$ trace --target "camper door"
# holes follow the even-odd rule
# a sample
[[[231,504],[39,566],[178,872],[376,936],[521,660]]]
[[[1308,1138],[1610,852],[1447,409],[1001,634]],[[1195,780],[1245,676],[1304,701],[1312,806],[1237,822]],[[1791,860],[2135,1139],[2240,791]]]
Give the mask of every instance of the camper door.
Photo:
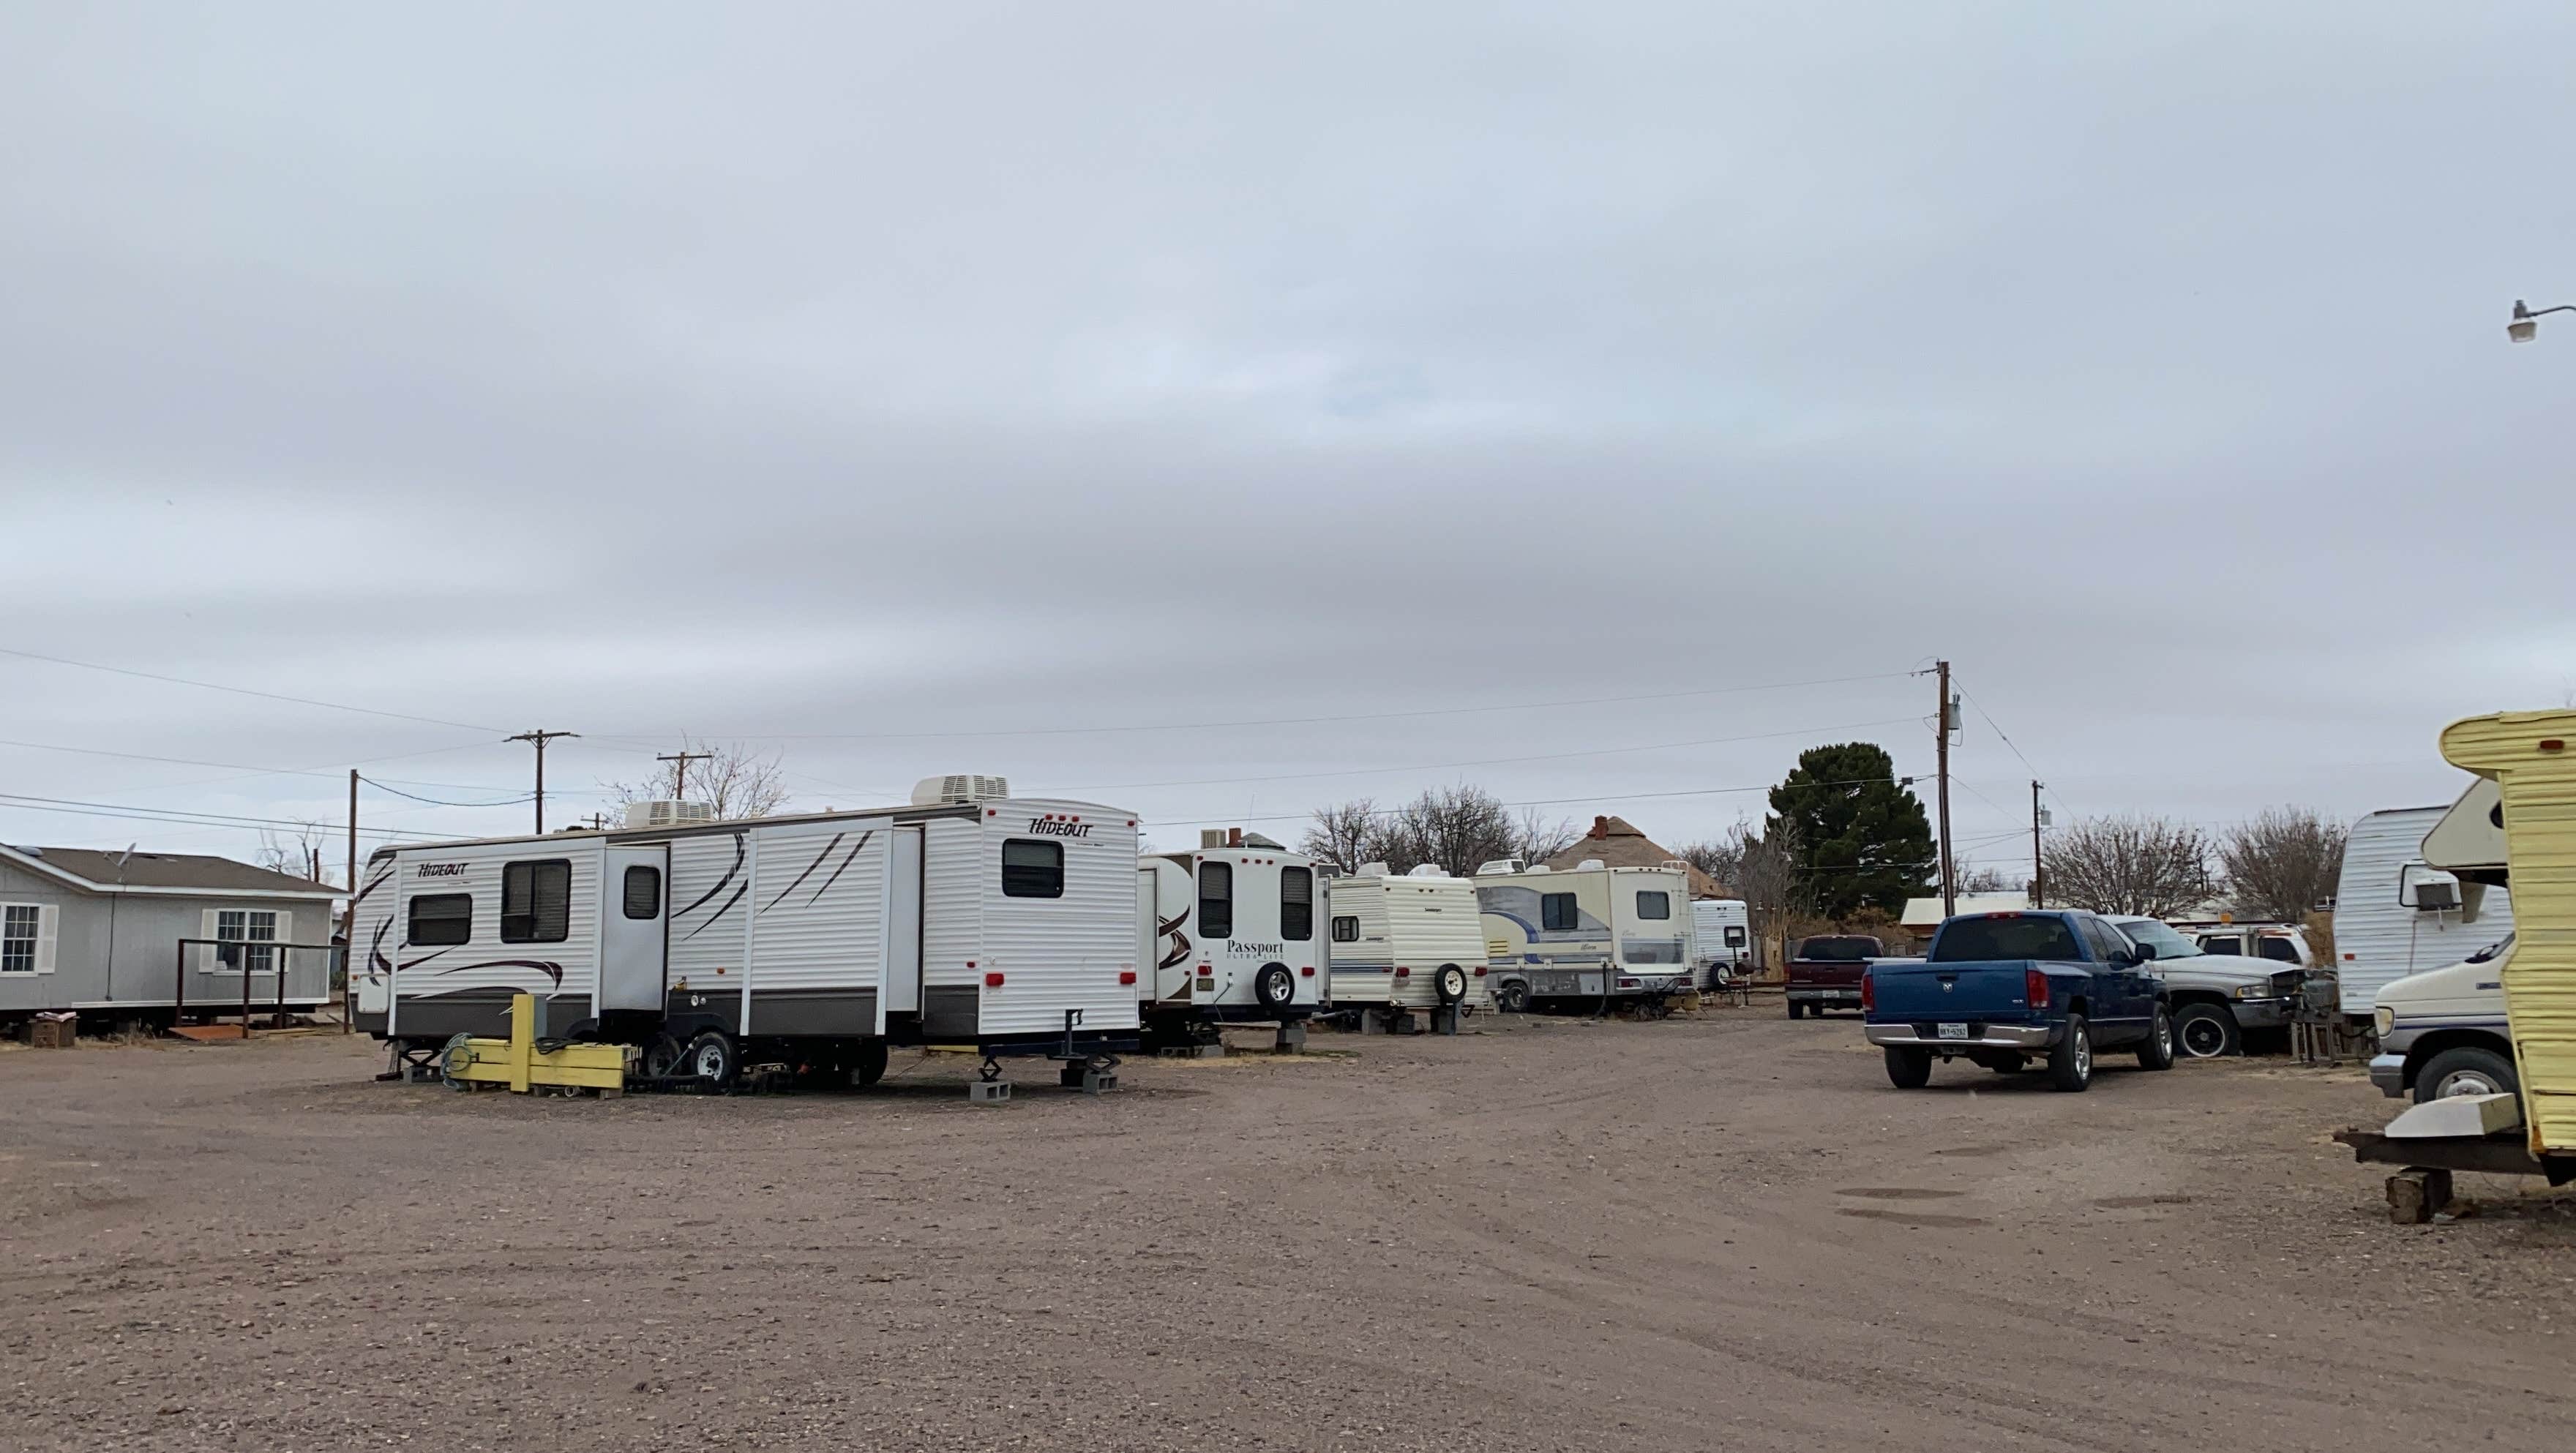
[[[603,854],[601,960],[595,1012],[636,1011],[659,1012],[665,1007],[668,909],[668,847],[662,843],[644,846],[607,848]]]

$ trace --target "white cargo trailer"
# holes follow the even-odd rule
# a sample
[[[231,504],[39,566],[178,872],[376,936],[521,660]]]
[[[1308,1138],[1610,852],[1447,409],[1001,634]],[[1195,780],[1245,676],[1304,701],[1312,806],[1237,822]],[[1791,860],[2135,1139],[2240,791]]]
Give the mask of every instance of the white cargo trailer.
[[[1704,984],[1714,984],[1720,974],[1731,976],[1743,972],[1750,960],[1749,905],[1742,899],[1697,899],[1691,903],[1692,946],[1689,958]]]
[[[1415,1011],[1472,1011],[1493,1006],[1487,980],[1486,950],[1474,886],[1468,880],[1443,874],[1436,865],[1424,865],[1398,877],[1384,863],[1370,863],[1354,875],[1331,879],[1325,887],[1330,941],[1331,1004],[1334,1011],[1357,1011],[1363,1016],[1400,1017]]]
[[[1137,864],[1135,908],[1141,1016],[1153,1037],[1178,1043],[1209,1040],[1220,1023],[1294,1023],[1312,1016],[1323,1004],[1327,958],[1318,930],[1319,880],[1313,861],[1265,838],[1236,829],[1205,832],[1197,852],[1146,855]]]
[[[2482,782],[2453,805],[2384,810],[2367,814],[2354,824],[2346,843],[2333,916],[2335,962],[2342,1012],[2351,1017],[2371,1016],[2379,989],[2413,973],[2454,964],[2513,932],[2512,910],[2502,867],[2502,826],[2485,821],[2500,801],[2492,782]],[[2446,828],[2441,860],[2462,865],[2458,872],[2430,866],[2426,838],[2438,827]],[[2470,839],[2483,829],[2495,838],[2494,850],[2482,853]],[[2492,859],[2491,871],[2479,871],[2476,862]]]
[[[647,1069],[727,1081],[746,1056],[851,1072],[864,1083],[883,1071],[887,1045],[962,1044],[995,1054],[1102,1055],[1133,1044],[1138,1023],[1134,813],[1094,803],[1010,797],[999,778],[928,778],[907,807],[716,822],[670,820],[656,826],[389,848],[374,855],[359,896],[352,945],[359,1026],[416,1051],[460,1034],[503,1036],[512,995],[538,995],[549,1035],[578,1034],[646,1046]]]
[[[1657,999],[1690,986],[1687,867],[1611,867],[1594,858],[1560,871],[1507,859],[1483,864],[1475,881],[1489,951],[1496,1002],[1506,1009],[1623,999]]]

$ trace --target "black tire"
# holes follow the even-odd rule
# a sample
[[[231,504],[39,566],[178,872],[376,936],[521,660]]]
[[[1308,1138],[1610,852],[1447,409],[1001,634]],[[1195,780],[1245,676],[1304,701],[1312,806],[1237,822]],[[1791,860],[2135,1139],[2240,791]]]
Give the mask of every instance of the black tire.
[[[1466,999],[1470,985],[1470,977],[1465,969],[1455,964],[1444,964],[1436,971],[1434,977],[1435,996],[1439,1005],[1454,1007]]]
[[[1283,964],[1273,963],[1264,966],[1257,974],[1254,986],[1257,1001],[1263,1009],[1273,1011],[1285,1009],[1293,1002],[1296,989],[1295,974]]]
[[[2413,1095],[2418,1105],[2451,1095],[2518,1092],[2518,1076],[2512,1063],[2498,1052],[2473,1046],[2456,1046],[2433,1055],[2418,1071]]]
[[[882,1079],[888,1067],[889,1049],[887,1042],[881,1039],[870,1039],[862,1043],[857,1050],[851,1072],[851,1084],[861,1088],[873,1086]]]
[[[1900,1046],[1886,1046],[1884,1052],[1887,1074],[1892,1084],[1899,1089],[1909,1090],[1922,1088],[1928,1084],[1931,1077],[1933,1057],[1929,1049]]]
[[[2020,1052],[2008,1050],[1989,1050],[1972,1053],[1969,1057],[1974,1064],[1999,1074],[2015,1074],[2027,1069],[2027,1057]]]
[[[734,1082],[739,1070],[738,1052],[733,1040],[720,1031],[711,1029],[701,1033],[691,1040],[685,1052],[682,1071],[704,1088],[714,1090],[729,1089]]]
[[[473,1035],[461,1032],[448,1039],[441,1051],[437,1062],[442,1083],[451,1090],[468,1091],[475,1086],[459,1076],[459,1071],[474,1060],[470,1045]]]
[[[2182,1057],[2200,1059],[2232,1056],[2241,1052],[2241,1032],[2231,1011],[2224,1006],[2205,1002],[2185,1004],[2173,1017],[2175,1043]]]
[[[1792,1020],[1797,1020],[1804,1017],[1806,1006],[1799,1001],[1791,1000],[1787,1002],[1787,1015]]]
[[[1512,1013],[1526,1013],[1529,1007],[1529,998],[1526,985],[1518,981],[1510,981],[1497,988],[1495,992],[1496,1007],[1499,1012]]]
[[[2052,1088],[2062,1092],[2082,1092],[2088,1088],[2093,1075],[2093,1054],[2089,1026],[2082,1015],[2069,1015],[2058,1043],[2051,1048],[2048,1059],[2049,1075]]]
[[[644,1047],[641,1059],[641,1071],[647,1078],[659,1080],[678,1075],[685,1055],[685,1047],[681,1041],[668,1033],[659,1034]]]
[[[2155,1009],[2150,1031],[2135,1052],[2140,1068],[2150,1071],[2170,1070],[2175,1062],[2176,1037],[2172,1015],[2166,1005],[2158,1004]]]

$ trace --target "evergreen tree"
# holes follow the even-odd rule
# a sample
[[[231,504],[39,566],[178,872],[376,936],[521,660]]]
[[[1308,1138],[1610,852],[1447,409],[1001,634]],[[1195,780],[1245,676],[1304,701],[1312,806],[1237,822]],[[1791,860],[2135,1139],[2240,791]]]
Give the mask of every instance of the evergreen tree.
[[[1824,917],[1840,920],[1867,906],[1899,914],[1907,898],[1938,891],[1926,886],[1937,879],[1937,855],[1923,803],[1896,780],[1891,756],[1875,743],[1851,743],[1816,747],[1802,753],[1795,769],[1770,794],[1766,834],[1787,827],[1787,840],[1795,844],[1803,897]]]

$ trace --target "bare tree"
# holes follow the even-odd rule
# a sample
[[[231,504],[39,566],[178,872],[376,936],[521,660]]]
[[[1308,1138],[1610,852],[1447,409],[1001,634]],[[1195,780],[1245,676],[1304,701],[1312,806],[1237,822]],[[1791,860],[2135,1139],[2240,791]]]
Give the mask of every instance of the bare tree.
[[[782,754],[775,752],[763,755],[739,743],[711,743],[683,737],[680,750],[697,758],[684,764],[674,762],[643,782],[606,784],[613,804],[682,799],[682,786],[686,788],[685,800],[712,804],[719,819],[768,817],[790,796],[784,780]]]
[[[2004,893],[2020,888],[2026,891],[2027,883],[2017,883],[2002,871],[1992,867],[1968,868],[1957,865],[1954,869],[1954,890],[1958,895]]]
[[[1571,818],[1560,818],[1550,823],[1536,808],[1525,808],[1512,823],[1513,849],[1506,856],[1519,858],[1528,863],[1538,863],[1563,851],[1580,839],[1581,831]]]
[[[1799,874],[1794,827],[1784,822],[1766,836],[1747,820],[1740,820],[1717,839],[1684,845],[1675,854],[1710,876],[1725,889],[1745,901],[1755,944],[1766,945],[1794,921],[1806,915],[1812,900]],[[1757,949],[1757,958],[1768,967],[1767,949]]]
[[[2207,835],[2192,825],[2157,817],[2118,816],[2087,819],[2054,833],[2043,849],[2048,898],[2052,904],[2106,912],[2170,918],[2203,903],[2216,889],[2211,869],[2212,845]]]
[[[1364,798],[1315,810],[1312,823],[1299,843],[1299,851],[1345,875],[1356,872],[1361,863],[1378,860],[1370,855],[1384,843],[1383,815],[1371,799]]]
[[[301,879],[326,882],[329,878],[316,875],[317,854],[331,841],[331,835],[320,823],[300,818],[293,829],[260,828],[261,845],[253,858],[256,865],[270,871]]]
[[[2230,902],[2241,916],[2296,923],[2336,892],[2348,828],[2305,807],[2284,806],[2267,809],[2254,818],[2231,829],[2219,845],[2218,858]]]

